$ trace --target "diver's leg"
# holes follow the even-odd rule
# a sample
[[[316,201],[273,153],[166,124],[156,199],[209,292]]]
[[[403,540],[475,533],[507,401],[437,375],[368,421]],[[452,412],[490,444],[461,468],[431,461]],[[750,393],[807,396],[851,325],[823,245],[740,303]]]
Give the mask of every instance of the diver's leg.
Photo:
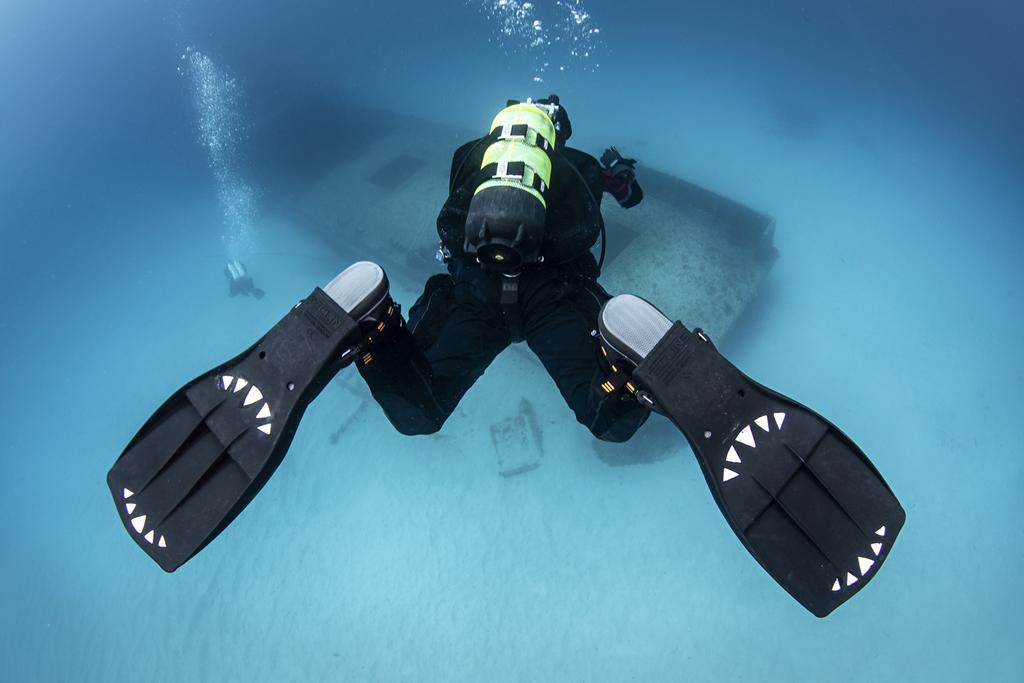
[[[560,392],[580,423],[584,425],[598,438],[606,441],[619,442],[629,439],[649,416],[649,411],[623,392],[607,393],[601,387],[609,375],[598,362],[599,343],[592,334],[597,328],[597,320],[601,307],[609,297],[597,284],[582,277],[566,282],[554,282],[545,286],[542,292],[527,292],[524,302],[526,317],[526,340],[555,382]]]
[[[395,429],[406,435],[429,434],[438,431],[453,411],[463,396],[493,360],[510,342],[507,331],[495,308],[476,298],[469,288],[442,281],[447,275],[431,278],[423,294],[411,310],[409,327],[403,323],[391,330],[391,334],[358,362],[358,369]]]

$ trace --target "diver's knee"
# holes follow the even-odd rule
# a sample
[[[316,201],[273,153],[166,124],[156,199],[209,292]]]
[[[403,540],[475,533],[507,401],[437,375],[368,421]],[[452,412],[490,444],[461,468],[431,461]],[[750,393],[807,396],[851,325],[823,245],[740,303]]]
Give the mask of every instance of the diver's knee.
[[[625,433],[620,433],[612,431],[609,431],[601,433],[592,432],[595,438],[605,442],[616,443],[623,443],[627,441],[635,434],[635,429],[631,432]]]
[[[622,443],[628,441],[636,432],[640,425],[636,425],[625,429],[614,427],[602,432],[592,431],[593,435],[599,440],[612,443]]]
[[[428,418],[413,420],[391,420],[392,424],[397,431],[403,435],[408,436],[426,436],[434,434],[438,432],[444,424],[444,420],[435,420]]]
[[[595,421],[590,427],[591,433],[598,439],[605,442],[620,443],[628,441],[650,417],[650,411],[637,405],[634,409],[609,421]]]

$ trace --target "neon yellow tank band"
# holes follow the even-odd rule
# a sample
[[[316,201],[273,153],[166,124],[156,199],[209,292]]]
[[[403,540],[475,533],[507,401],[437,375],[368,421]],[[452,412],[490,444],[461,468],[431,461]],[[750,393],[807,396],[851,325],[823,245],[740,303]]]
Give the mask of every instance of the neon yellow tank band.
[[[490,131],[508,126],[526,125],[529,129],[526,141],[531,145],[538,146],[536,136],[540,136],[548,143],[551,148],[555,148],[556,136],[554,124],[546,113],[538,107],[531,104],[517,104],[505,108],[496,115],[491,124]],[[532,140],[530,135],[531,131],[533,133]]]
[[[541,178],[546,186],[550,186],[551,168],[551,161],[547,154],[541,149],[524,144],[520,141],[508,140],[501,140],[490,145],[485,151],[481,164],[481,168],[503,161],[510,162],[522,162]]]

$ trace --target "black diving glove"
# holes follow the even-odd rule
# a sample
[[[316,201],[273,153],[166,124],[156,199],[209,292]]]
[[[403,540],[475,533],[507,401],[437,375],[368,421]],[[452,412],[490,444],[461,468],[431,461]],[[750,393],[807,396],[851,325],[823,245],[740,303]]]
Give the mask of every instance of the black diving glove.
[[[602,166],[607,170],[615,174],[624,173],[628,173],[635,177],[635,172],[636,160],[624,158],[616,148],[613,146],[604,151],[600,159]]]

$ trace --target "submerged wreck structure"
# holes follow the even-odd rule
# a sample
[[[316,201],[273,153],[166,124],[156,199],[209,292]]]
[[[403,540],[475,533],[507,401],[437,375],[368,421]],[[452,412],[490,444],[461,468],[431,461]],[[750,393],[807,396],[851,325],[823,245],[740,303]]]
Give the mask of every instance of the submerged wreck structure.
[[[461,144],[483,134],[397,114],[313,98],[291,98],[254,128],[250,157],[262,183],[278,198],[277,210],[344,253],[383,263],[393,284],[415,292],[430,275],[445,268],[433,258],[437,248],[436,217],[447,195],[452,152]],[[773,245],[774,223],[771,217],[681,178],[641,165],[637,174],[646,194],[643,203],[627,212],[610,199],[601,203],[607,229],[607,244],[601,284],[612,294],[627,292],[646,298],[690,327],[700,326],[718,342],[726,338],[760,287],[778,255]],[[524,450],[520,463],[509,455],[518,449],[494,448],[501,453],[500,471],[505,475],[534,470],[543,457],[540,436],[528,440],[536,448]],[[552,384],[527,348],[514,344],[519,353],[506,353],[516,373],[546,386]],[[515,424],[520,418],[511,400],[509,415],[492,415],[485,425],[487,442],[515,431],[495,426]],[[553,406],[562,399],[552,391],[552,411],[566,411]],[[543,415],[547,405],[530,410]]]

